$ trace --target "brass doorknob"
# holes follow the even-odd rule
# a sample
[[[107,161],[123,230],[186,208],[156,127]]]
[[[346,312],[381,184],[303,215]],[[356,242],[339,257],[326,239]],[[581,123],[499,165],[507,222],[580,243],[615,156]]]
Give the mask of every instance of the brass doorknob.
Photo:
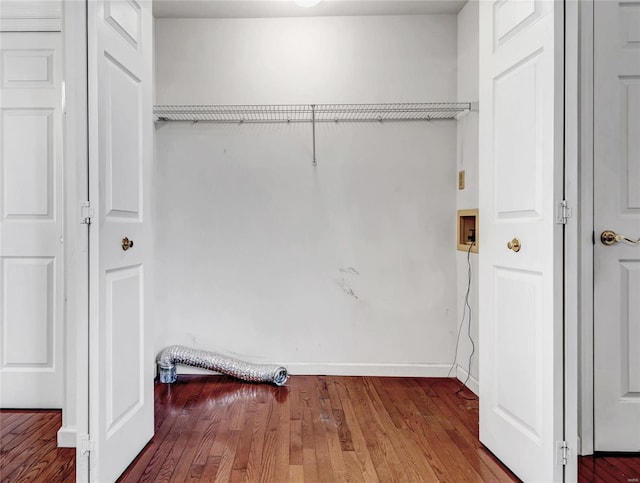
[[[507,243],[507,248],[515,252],[519,252],[521,248],[521,243],[519,239],[518,238],[514,238],[514,239]]]
[[[122,240],[122,249],[125,251],[134,246],[134,242],[127,237],[124,237]]]

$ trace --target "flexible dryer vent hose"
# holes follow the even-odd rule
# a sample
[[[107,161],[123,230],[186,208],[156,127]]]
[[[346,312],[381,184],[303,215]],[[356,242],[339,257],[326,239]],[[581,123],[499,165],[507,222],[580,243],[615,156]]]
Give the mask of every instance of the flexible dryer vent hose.
[[[282,387],[287,381],[289,376],[286,368],[275,365],[249,363],[237,359],[213,352],[199,350],[177,345],[166,347],[160,354],[157,361],[159,369],[160,383],[174,383],[177,378],[176,365],[181,364],[214,371],[235,377],[239,379],[251,382],[269,382]]]

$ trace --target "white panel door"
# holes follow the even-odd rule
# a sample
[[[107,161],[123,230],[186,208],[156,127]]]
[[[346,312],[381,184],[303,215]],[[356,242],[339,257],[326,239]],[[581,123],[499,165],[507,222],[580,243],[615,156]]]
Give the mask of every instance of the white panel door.
[[[629,2],[595,1],[594,16],[594,222],[596,243],[594,249],[594,383],[595,451],[640,451],[640,5],[637,1]],[[606,229],[638,241],[634,244],[624,240],[607,246],[599,238]]]
[[[19,33],[0,33],[0,408],[61,408],[63,397],[63,244],[63,176],[62,142],[61,33]]]
[[[556,203],[562,196],[563,136],[563,2],[542,1],[500,0],[480,2],[480,208],[483,220],[480,265],[480,440],[520,478],[528,482],[561,481],[563,470],[555,461],[555,442],[562,439],[563,335],[562,310],[562,226],[556,223]]]
[[[114,481],[130,463],[153,435],[153,394],[154,356],[152,344],[153,324],[148,301],[152,281],[150,262],[152,255],[149,205],[151,165],[153,160],[152,87],[152,18],[150,2],[97,0],[88,2],[90,196],[94,214],[90,230],[90,418],[90,436],[96,446],[90,457],[90,480],[104,482]]]

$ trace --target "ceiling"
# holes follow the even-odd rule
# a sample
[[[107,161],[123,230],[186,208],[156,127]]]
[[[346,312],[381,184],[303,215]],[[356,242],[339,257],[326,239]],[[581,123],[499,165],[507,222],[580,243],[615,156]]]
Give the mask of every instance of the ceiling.
[[[280,17],[348,16],[395,15],[445,14],[457,14],[468,0],[323,0],[318,6],[307,8],[296,5],[293,0],[154,0],[153,5],[154,17],[173,18],[255,18]]]

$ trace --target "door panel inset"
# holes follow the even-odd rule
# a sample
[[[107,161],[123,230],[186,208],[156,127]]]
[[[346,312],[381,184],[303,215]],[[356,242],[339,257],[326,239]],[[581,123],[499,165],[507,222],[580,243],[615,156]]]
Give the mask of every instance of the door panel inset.
[[[139,43],[141,15],[140,6],[134,1],[131,0],[126,2],[120,1],[111,1],[105,2],[105,19],[122,37],[126,41],[137,47]]]
[[[138,161],[142,147],[140,140],[140,110],[141,106],[140,93],[140,81],[129,71],[109,56],[105,56],[105,65],[108,102],[104,109],[108,125],[107,138],[104,140],[107,160],[107,166],[106,179],[108,187],[107,200],[107,215],[111,217],[136,218],[140,216],[140,165]]]
[[[621,305],[620,310],[623,329],[621,333],[620,356],[622,366],[621,371],[623,381],[621,393],[621,397],[640,397],[640,352],[637,348],[640,348],[640,296],[640,261],[620,261],[621,294],[620,301]]]
[[[541,338],[537,328],[537,321],[541,313],[541,274],[532,272],[509,269],[495,268],[493,292],[494,296],[496,365],[495,387],[495,409],[502,417],[510,418],[512,423],[519,424],[524,432],[539,445],[541,434],[541,381],[538,369],[541,361]],[[513,354],[517,354],[522,363],[514,363]]]
[[[623,211],[640,210],[640,144],[636,135],[640,132],[640,76],[620,77],[621,84],[620,89],[622,98],[620,104],[622,109],[621,116],[622,161],[623,165],[621,172],[622,192],[626,194],[623,198]]]
[[[495,48],[516,34],[534,20],[539,17],[539,1],[533,0],[503,0],[494,4],[494,17],[495,25],[494,44]]]
[[[640,48],[640,2],[620,2],[620,28],[619,30],[622,36],[622,46],[629,48]]]
[[[106,297],[107,311],[106,315],[107,359],[107,374],[108,388],[106,394],[108,398],[107,409],[107,421],[108,435],[127,420],[127,415],[135,412],[137,405],[141,404],[143,392],[141,383],[143,363],[140,349],[143,319],[142,307],[140,302],[143,291],[142,280],[142,267],[129,267],[106,272]]]
[[[497,218],[528,218],[540,216],[541,145],[540,138],[541,128],[540,124],[541,120],[538,103],[539,92],[537,64],[539,51],[509,69],[494,80],[494,164],[495,210]],[[513,108],[514,99],[518,99],[518,109]],[[526,97],[520,94],[524,92],[529,93]]]
[[[46,49],[40,50],[2,50],[0,71],[2,72],[2,88],[54,88],[53,70],[54,62],[53,56],[55,51]]]
[[[3,145],[2,160],[2,174],[4,193],[4,217],[16,219],[24,218],[53,219],[53,176],[54,172],[53,109],[2,109],[2,130],[1,137]]]
[[[54,309],[55,281],[55,261],[51,258],[30,258],[13,257],[2,259],[2,304],[3,309],[1,326],[2,348],[2,368],[35,368],[40,369],[53,367],[53,336],[57,322]]]

